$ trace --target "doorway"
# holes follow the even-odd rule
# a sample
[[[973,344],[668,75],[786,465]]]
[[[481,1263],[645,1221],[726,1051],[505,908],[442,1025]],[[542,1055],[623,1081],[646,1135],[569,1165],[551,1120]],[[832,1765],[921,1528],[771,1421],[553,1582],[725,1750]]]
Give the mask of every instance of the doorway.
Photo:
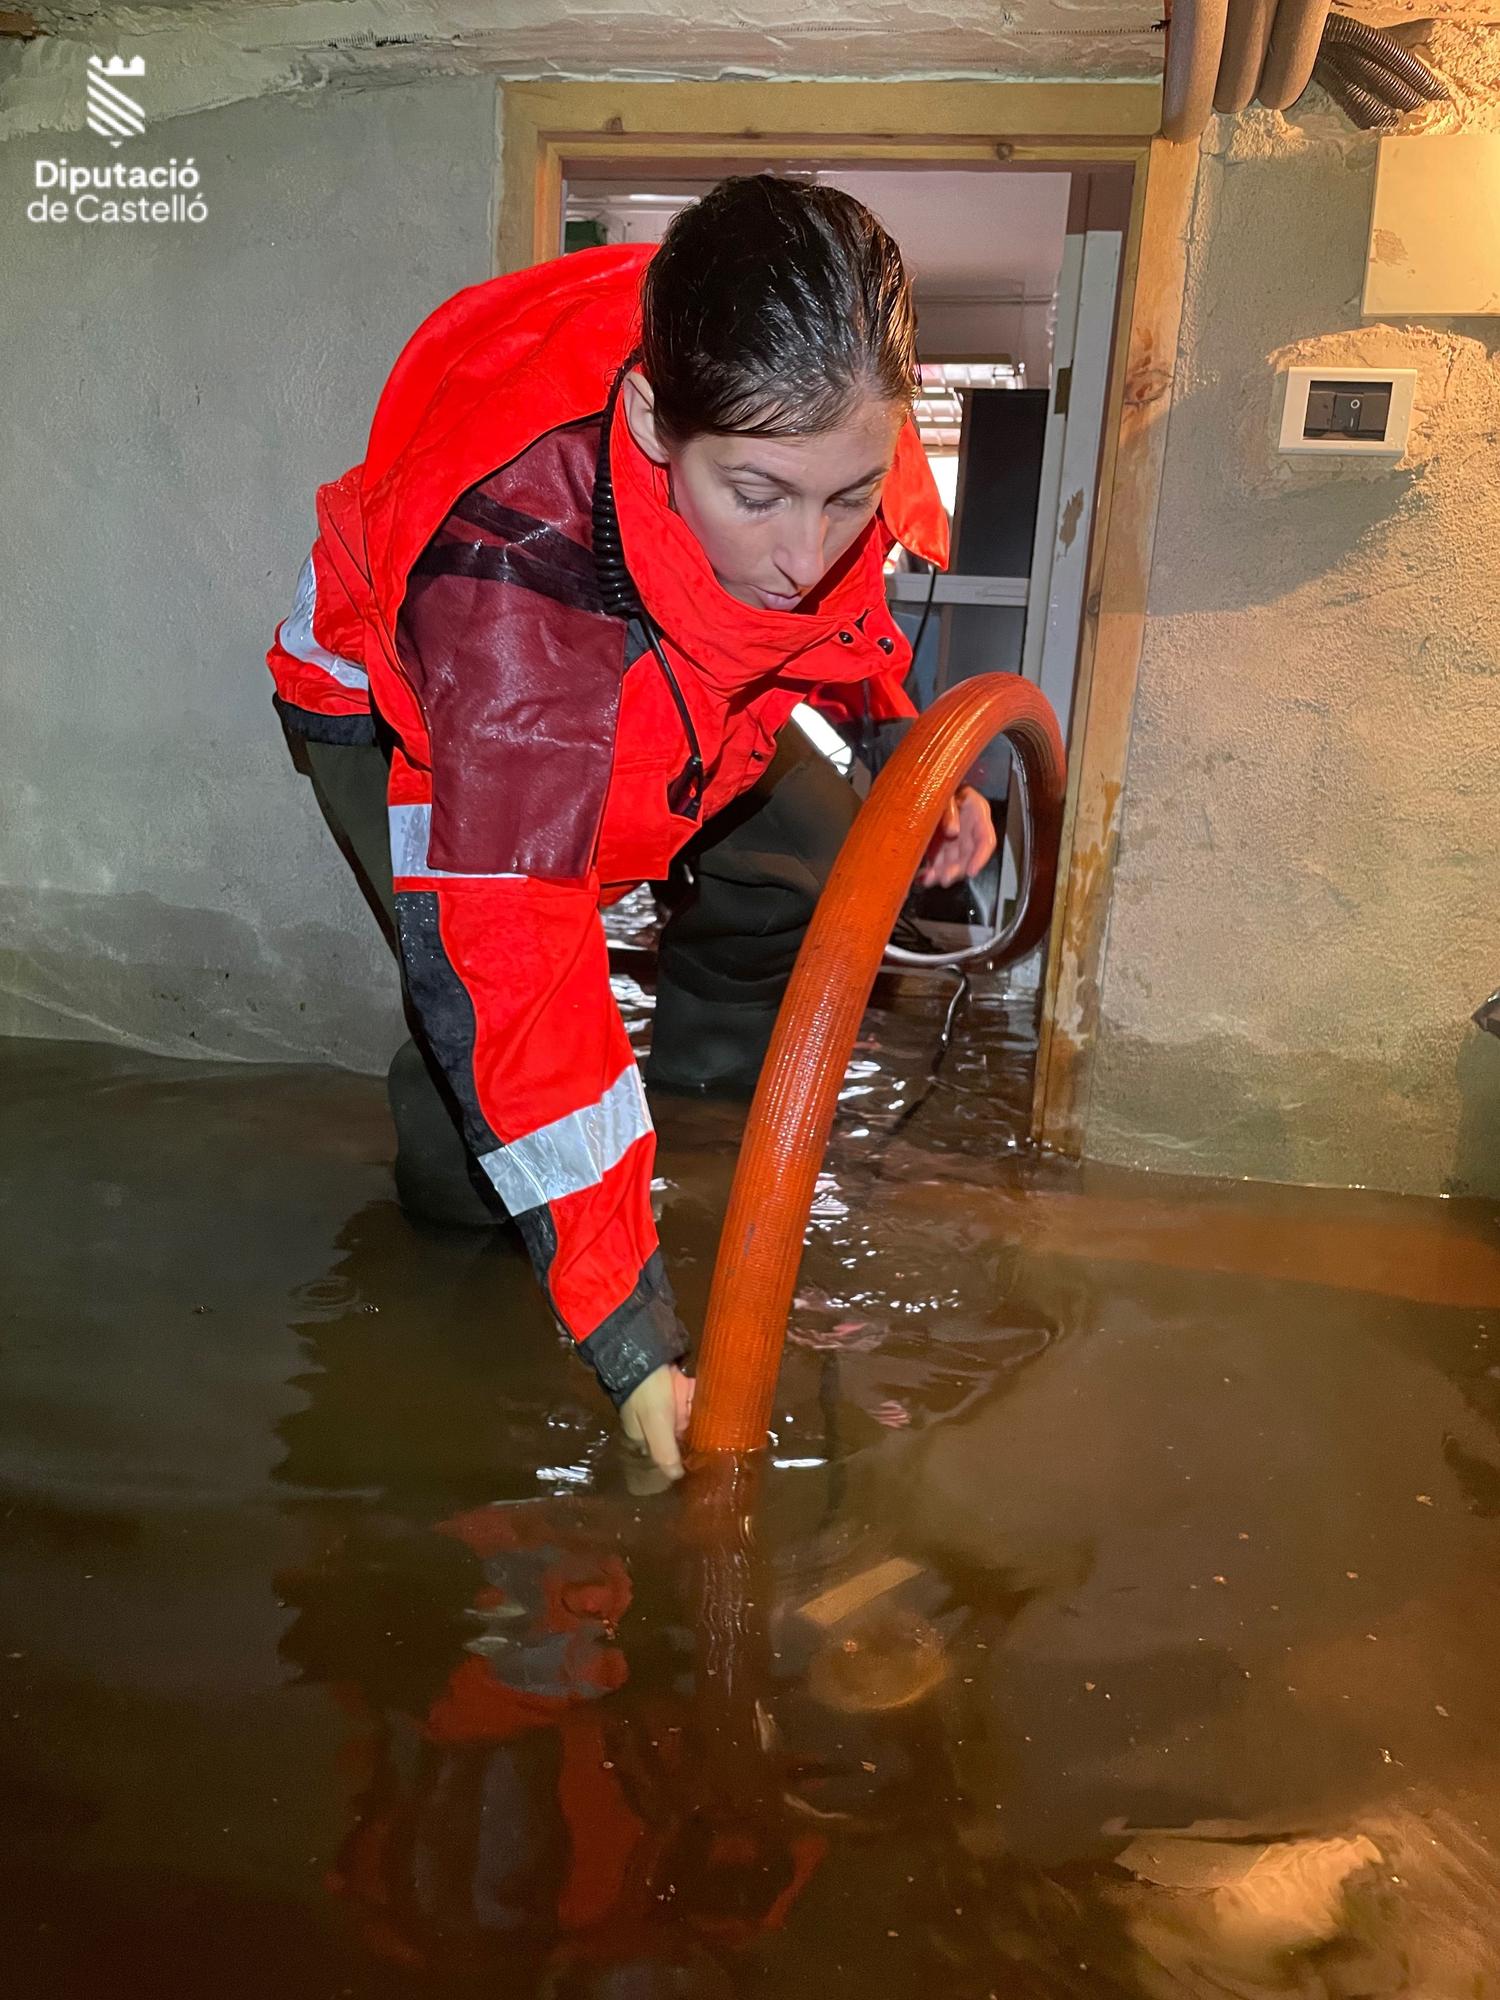
[[[1029,1134],[1064,1151],[1080,1151],[1113,848],[1172,371],[1157,358],[1175,343],[1191,167],[1149,137],[1159,125],[1155,85],[570,85],[507,86],[498,254],[504,266],[558,253],[571,220],[576,242],[658,237],[671,213],[729,172],[773,170],[836,180],[883,215],[907,253],[918,282],[925,362],[923,427],[953,512],[957,564],[941,578],[896,573],[889,592],[901,621],[921,626],[918,668],[933,691],[1001,656],[1006,644],[1053,701],[1069,737],[1071,778],[1050,950],[1009,975],[1039,997],[1039,1049]],[[1013,437],[996,447],[992,411],[1014,417],[1026,399],[1036,408],[1026,481],[1002,466],[1022,450]],[[989,772],[985,789],[1007,805],[1003,773]]]
[[[842,190],[872,209],[900,246],[917,295],[922,379],[913,417],[951,523],[953,555],[943,575],[894,551],[887,580],[887,601],[914,646],[908,689],[920,711],[961,680],[992,671],[1024,674],[1044,688],[1067,734],[1073,704],[1086,568],[1128,200],[1127,169],[1029,170],[972,167],[938,171],[793,162],[783,169]],[[999,738],[980,755],[969,778],[988,800],[1005,844],[994,865],[973,883],[915,898],[887,963],[909,978],[998,963],[987,956],[1020,899],[1024,805],[1010,784],[1010,752]],[[585,163],[563,181],[560,250],[660,241],[672,219],[714,182],[632,172],[626,162]],[[1041,948],[1005,971],[1010,988],[1034,994],[1040,986]],[[804,709],[802,724],[844,769],[852,749]]]

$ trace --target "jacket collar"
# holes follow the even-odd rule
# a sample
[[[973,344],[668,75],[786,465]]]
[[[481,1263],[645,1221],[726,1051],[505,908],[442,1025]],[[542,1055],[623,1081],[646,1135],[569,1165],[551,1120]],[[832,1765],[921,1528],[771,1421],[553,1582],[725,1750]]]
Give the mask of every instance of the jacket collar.
[[[381,395],[359,477],[367,568],[393,624],[410,569],[461,493],[518,456],[546,432],[602,410],[612,379],[639,336],[639,282],[655,246],[630,245],[581,251],[470,287],[438,308],[407,343]]]
[[[460,493],[553,428],[603,409],[613,377],[638,339],[640,282],[654,245],[577,252],[461,291],[431,315],[404,349],[381,396],[363,465],[326,490],[329,511],[392,631],[411,566]],[[795,613],[764,612],[742,604],[720,587],[696,538],[670,507],[665,474],[644,457],[621,419],[612,425],[611,464],[627,563],[639,590],[666,637],[713,683],[727,689],[761,677],[799,678],[798,662],[816,650],[804,671],[807,681],[859,678],[870,670],[862,647],[821,644],[884,602],[883,563],[894,541],[942,567],[948,560],[948,523],[913,425],[904,426],[878,514],[808,607]]]
[[[703,679],[724,691],[770,677],[814,683],[866,677],[871,668],[865,649],[826,644],[884,607],[884,562],[895,541],[942,568],[948,560],[948,521],[911,421],[903,427],[878,514],[801,609],[779,613],[746,605],[723,590],[693,532],[671,506],[667,472],[640,450],[617,408],[609,440],[611,473],[627,567],[648,611],[672,646],[691,660]]]

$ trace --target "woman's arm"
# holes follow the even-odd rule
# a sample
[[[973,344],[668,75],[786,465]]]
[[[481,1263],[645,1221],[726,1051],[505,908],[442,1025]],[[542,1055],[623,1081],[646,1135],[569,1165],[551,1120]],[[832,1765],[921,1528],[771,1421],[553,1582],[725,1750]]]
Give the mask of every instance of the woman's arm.
[[[398,933],[409,995],[461,1109],[466,1143],[521,1231],[548,1302],[617,1405],[658,1368],[681,1358],[688,1347],[662,1263],[649,1200],[655,1140],[638,1071],[609,984],[607,951],[593,882],[550,882],[523,874],[436,870],[428,861],[431,814],[428,779],[398,753],[392,764],[390,813]]]
[[[655,1144],[642,1085],[612,993],[592,861],[611,768],[625,643],[621,625],[600,611],[590,553],[546,518],[569,518],[557,489],[572,442],[546,440],[462,499],[413,569],[395,636],[403,675],[419,705],[427,740],[399,746],[391,765],[390,818],[398,929],[409,994],[461,1109],[467,1145],[521,1230],[548,1301],[609,1393],[634,1427],[649,1404],[652,1455],[670,1468],[677,1449],[656,1411],[671,1382],[641,1389],[687,1351],[661,1258],[649,1198]]]

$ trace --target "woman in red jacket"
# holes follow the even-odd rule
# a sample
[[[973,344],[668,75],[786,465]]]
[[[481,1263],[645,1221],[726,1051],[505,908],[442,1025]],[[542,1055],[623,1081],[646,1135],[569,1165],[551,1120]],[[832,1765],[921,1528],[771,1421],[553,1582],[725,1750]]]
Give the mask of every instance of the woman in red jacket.
[[[897,247],[868,211],[842,191],[763,175],[727,181],[675,220],[661,247],[590,250],[471,288],[440,307],[407,344],[380,398],[364,462],[318,493],[319,535],[269,656],[284,724],[302,739],[323,807],[380,900],[399,950],[413,1040],[391,1065],[398,1191],[409,1210],[452,1222],[514,1217],[552,1308],[621,1410],[626,1432],[675,1475],[692,1389],[678,1366],[688,1347],[663,1270],[649,1201],[654,1142],[643,1090],[610,987],[599,908],[686,857],[691,891],[663,929],[649,1078],[665,1088],[744,1089],[754,1081],[808,916],[856,805],[852,793],[785,723],[815,689],[889,724],[912,712],[901,687],[910,651],[886,608],[882,565],[895,540],[936,564],[946,561],[947,523],[909,417],[916,376],[914,307]],[[995,844],[984,800],[961,791],[928,859],[925,879],[950,882],[981,867]]]

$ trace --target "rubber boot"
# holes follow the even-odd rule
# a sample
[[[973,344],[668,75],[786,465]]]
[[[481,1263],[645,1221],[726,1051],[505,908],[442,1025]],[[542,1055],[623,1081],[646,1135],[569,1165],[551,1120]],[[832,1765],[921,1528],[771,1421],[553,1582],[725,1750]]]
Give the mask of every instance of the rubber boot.
[[[742,1002],[702,998],[676,983],[663,983],[658,988],[653,1017],[651,1053],[642,1068],[645,1081],[650,1090],[676,1095],[709,1096],[747,1100],[753,1095],[778,1014],[779,1000]]]
[[[394,1170],[398,1202],[410,1217],[452,1228],[492,1229],[509,1224],[509,1216],[464,1143],[445,1083],[438,1078],[416,1042],[408,1040],[397,1052],[388,1069],[387,1094],[398,1140]]]
[[[672,881],[672,909],[660,935],[651,1053],[643,1071],[648,1088],[678,1094],[746,1098],[754,1092],[795,958],[827,878],[859,805],[854,791],[791,724],[782,733],[773,762],[759,782],[713,819],[685,853]]]

